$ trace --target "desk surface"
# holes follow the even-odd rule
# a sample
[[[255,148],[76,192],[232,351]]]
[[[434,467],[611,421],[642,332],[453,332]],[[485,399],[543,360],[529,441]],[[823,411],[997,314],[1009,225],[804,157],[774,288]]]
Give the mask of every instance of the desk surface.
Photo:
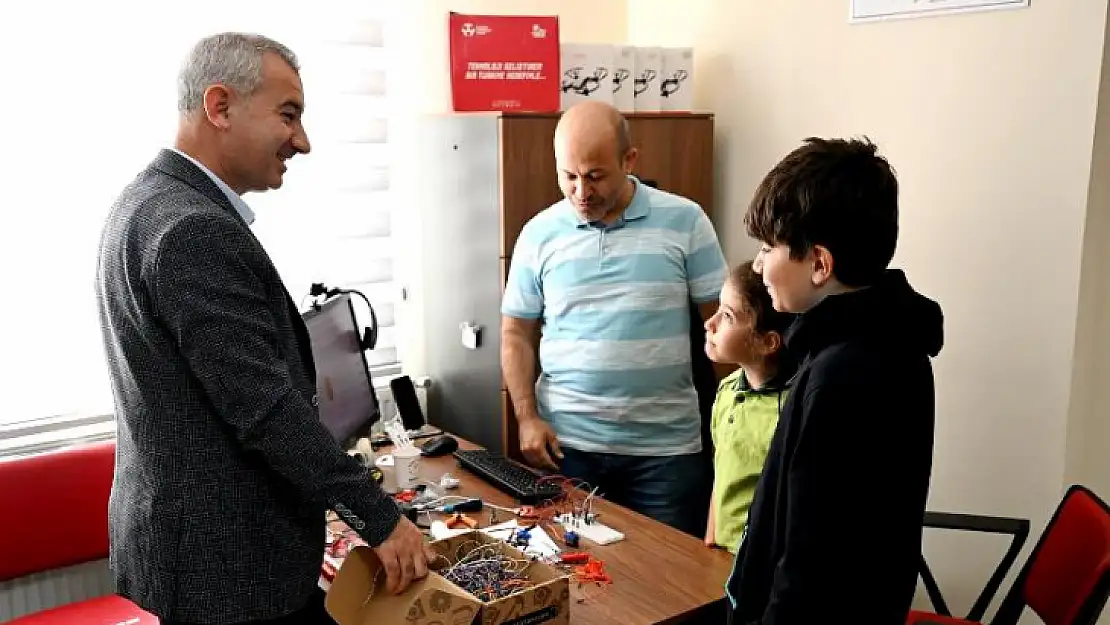
[[[718,601],[723,601],[723,588],[732,564],[732,556],[726,552],[708,548],[698,539],[617,505],[601,500],[594,507],[603,523],[623,533],[626,539],[614,544],[600,547],[584,540],[580,544],[581,549],[604,561],[606,570],[614,582],[603,590],[592,588],[584,592],[572,589],[571,623],[595,625],[631,625],[681,622]],[[460,487],[447,493],[454,495],[479,497],[491,504],[508,507],[516,506],[512,498],[460,467],[454,457],[420,458],[420,477],[434,483],[447,471],[460,480]],[[484,526],[489,519],[489,511],[470,515]],[[477,447],[460,439],[460,447],[468,449]],[[498,513],[498,521],[509,521],[508,513]],[[389,453],[384,448],[378,454]]]

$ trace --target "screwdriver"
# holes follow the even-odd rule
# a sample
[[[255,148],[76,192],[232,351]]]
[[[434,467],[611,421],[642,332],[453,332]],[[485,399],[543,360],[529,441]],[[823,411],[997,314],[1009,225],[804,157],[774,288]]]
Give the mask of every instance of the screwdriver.
[[[472,498],[465,501],[446,505],[439,509],[439,511],[449,514],[464,512],[480,512],[483,508],[483,501],[479,498]]]

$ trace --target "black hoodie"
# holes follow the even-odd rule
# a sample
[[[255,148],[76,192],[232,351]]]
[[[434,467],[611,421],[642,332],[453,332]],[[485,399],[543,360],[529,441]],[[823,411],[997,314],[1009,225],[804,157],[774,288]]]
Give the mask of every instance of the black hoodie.
[[[786,334],[786,349],[801,363],[783,409],[754,498],[745,535],[727,586],[733,606],[733,624],[800,625],[841,621],[858,625],[904,625],[915,590],[921,549],[922,523],[931,471],[934,423],[934,384],[930,358],[938,354],[943,344],[942,313],[938,304],[914,291],[901,271],[889,269],[875,286],[827,298],[799,317]]]

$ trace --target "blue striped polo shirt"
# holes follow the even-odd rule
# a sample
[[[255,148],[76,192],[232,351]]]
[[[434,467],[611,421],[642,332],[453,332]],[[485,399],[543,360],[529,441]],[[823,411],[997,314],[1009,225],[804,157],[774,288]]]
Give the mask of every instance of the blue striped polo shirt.
[[[540,414],[553,425],[561,444],[577,450],[642,456],[698,453],[701,449],[700,413],[691,370],[690,304],[716,301],[726,276],[726,264],[713,225],[698,205],[690,200],[643,185],[636,179],[635,195],[619,220],[610,226],[582,222],[568,200],[554,204],[528,222],[516,242],[502,304],[503,315],[542,320],[539,378],[535,389]]]

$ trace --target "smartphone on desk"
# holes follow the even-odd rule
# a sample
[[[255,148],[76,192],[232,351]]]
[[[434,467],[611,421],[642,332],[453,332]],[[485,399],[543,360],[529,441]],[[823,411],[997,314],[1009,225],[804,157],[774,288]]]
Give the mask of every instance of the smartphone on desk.
[[[407,375],[402,375],[390,380],[390,388],[394,403],[406,430],[411,431],[420,430],[425,424],[425,418],[412,379]]]
[[[411,439],[416,440],[439,435],[443,433],[441,429],[427,424],[412,379],[406,375],[402,375],[390,381],[390,388],[394,404],[402,422]],[[383,433],[371,438],[371,445],[374,450],[392,443],[387,434]]]

